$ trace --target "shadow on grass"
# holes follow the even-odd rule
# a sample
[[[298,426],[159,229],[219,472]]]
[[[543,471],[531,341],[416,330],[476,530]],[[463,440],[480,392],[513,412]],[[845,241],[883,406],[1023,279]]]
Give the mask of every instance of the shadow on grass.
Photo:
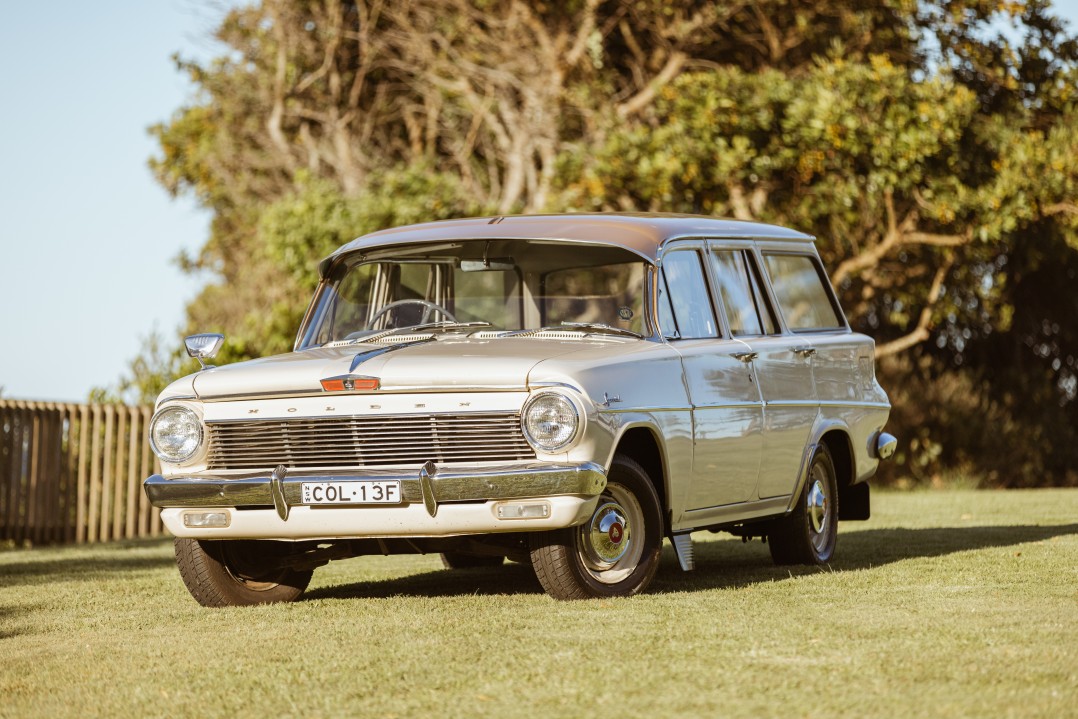
[[[302,600],[371,598],[382,599],[400,596],[437,597],[472,595],[504,595],[539,594],[543,591],[530,566],[508,562],[499,567],[432,571],[379,581],[360,582],[321,588],[309,591],[303,595]]]
[[[85,545],[77,549],[82,556],[58,558],[34,558],[40,549],[15,550],[0,557],[13,560],[0,563],[0,588],[21,585],[41,584],[59,581],[88,581],[133,571],[145,571],[175,566],[175,562],[171,552],[157,556],[147,556],[143,554],[123,556],[128,550],[158,547],[167,542],[171,546],[171,540],[152,539],[128,541],[122,543],[95,545]]]
[[[769,582],[826,571],[838,572],[868,569],[910,559],[937,557],[966,551],[1019,545],[1078,533],[1078,524],[1049,526],[981,526],[967,527],[870,529],[840,533],[835,558],[826,568],[802,566],[777,566],[772,563],[768,548],[759,541],[744,544],[734,541],[697,543],[696,568],[695,572],[685,573],[679,571],[672,551],[668,551],[672,566],[664,566],[652,587],[654,591],[686,591],[708,589],[737,588],[760,582]]]
[[[1078,533],[1078,524],[1053,526],[1016,526],[903,529],[871,529],[840,533],[836,559],[826,570],[816,567],[773,565],[766,545],[758,542],[743,544],[737,541],[697,542],[696,547],[696,571],[681,572],[672,549],[665,545],[660,569],[649,592],[676,592],[736,588],[762,582],[772,582],[825,571],[839,572],[866,569],[909,559],[943,556],[960,552],[996,547],[1006,547]],[[316,589],[304,595],[307,600],[370,598],[390,598],[400,596],[437,597],[471,594],[488,595],[540,594],[542,590],[530,568],[524,565],[508,563],[496,568],[433,571],[385,580],[354,583]]]
[[[19,617],[25,614],[28,614],[30,610],[22,607],[14,607],[0,606],[0,640],[19,636],[25,632],[18,629],[12,628],[10,625]]]

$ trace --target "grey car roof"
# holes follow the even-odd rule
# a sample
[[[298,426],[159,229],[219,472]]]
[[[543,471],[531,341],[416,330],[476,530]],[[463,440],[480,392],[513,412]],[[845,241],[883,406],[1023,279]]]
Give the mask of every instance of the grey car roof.
[[[416,243],[494,239],[533,239],[605,244],[623,247],[654,263],[658,260],[665,242],[680,237],[752,238],[806,242],[812,242],[814,237],[791,229],[769,224],[696,215],[655,213],[571,213],[567,214],[500,216],[437,221],[387,229],[367,234],[347,243],[329,256],[319,266],[323,275],[335,257],[357,251]]]

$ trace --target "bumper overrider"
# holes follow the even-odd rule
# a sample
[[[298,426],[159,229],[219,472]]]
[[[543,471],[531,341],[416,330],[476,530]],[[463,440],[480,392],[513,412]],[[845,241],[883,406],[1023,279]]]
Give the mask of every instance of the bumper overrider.
[[[289,471],[282,466],[267,474],[167,478],[153,474],[143,483],[150,502],[161,509],[162,522],[177,537],[216,538],[313,539],[408,536],[415,537],[553,529],[577,525],[589,518],[607,481],[604,468],[594,463],[566,464],[533,464],[465,470],[438,467],[429,461],[415,473],[398,469],[366,470],[360,475]],[[303,483],[359,483],[372,481],[399,481],[401,502],[390,504],[306,504],[303,500]]]

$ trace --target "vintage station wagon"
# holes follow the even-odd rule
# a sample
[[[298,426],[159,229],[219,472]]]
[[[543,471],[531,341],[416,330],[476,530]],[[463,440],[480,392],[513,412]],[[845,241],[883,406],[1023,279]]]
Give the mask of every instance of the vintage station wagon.
[[[174,536],[180,574],[194,598],[208,606],[294,600],[305,590],[316,567],[341,557],[408,552],[440,553],[447,569],[499,565],[507,559],[531,564],[544,590],[559,599],[633,595],[645,589],[657,572],[663,539],[670,539],[683,570],[694,568],[692,532],[715,529],[767,540],[776,563],[824,564],[833,558],[839,521],[869,516],[868,480],[897,444],[883,429],[891,407],[874,374],[873,340],[849,329],[809,235],[775,226],[694,216],[571,214],[482,218],[422,224],[372,233],[343,246],[319,265],[321,282],[298,332],[293,353],[203,370],[173,383],[160,396],[149,434],[164,471],[145,480],[146,492]],[[188,337],[188,351],[202,361],[217,353],[221,335]]]

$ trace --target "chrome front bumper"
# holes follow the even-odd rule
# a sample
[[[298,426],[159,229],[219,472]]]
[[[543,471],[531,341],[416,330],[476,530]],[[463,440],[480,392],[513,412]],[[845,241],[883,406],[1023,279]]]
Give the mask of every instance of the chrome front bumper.
[[[605,470],[594,462],[571,465],[518,465],[503,467],[490,467],[464,472],[453,469],[441,470],[429,463],[415,473],[408,474],[397,470],[369,470],[360,475],[338,475],[295,473],[285,474],[280,468],[269,474],[233,477],[217,476],[185,477],[170,479],[155,474],[144,481],[144,487],[151,504],[159,508],[274,507],[286,518],[290,507],[301,505],[301,483],[306,482],[342,482],[372,480],[400,480],[403,503],[422,503],[433,516],[441,503],[452,502],[511,499],[567,495],[597,496],[606,486]]]
[[[268,475],[165,478],[154,474],[143,483],[152,505],[162,508],[161,517],[175,536],[217,538],[269,538],[288,539],[375,536],[430,536],[556,528],[584,522],[606,485],[605,469],[594,463],[563,465],[538,464],[480,468],[471,471],[441,470],[429,462],[413,474],[395,470],[366,470],[362,475],[290,474],[281,467]],[[400,480],[402,499],[401,504],[306,506],[301,501],[302,482],[358,482],[367,480]],[[547,499],[548,515],[535,520],[504,520],[497,517],[497,505],[505,500]],[[207,529],[187,527],[182,516],[192,510],[218,510],[228,510],[229,522],[225,527]]]

